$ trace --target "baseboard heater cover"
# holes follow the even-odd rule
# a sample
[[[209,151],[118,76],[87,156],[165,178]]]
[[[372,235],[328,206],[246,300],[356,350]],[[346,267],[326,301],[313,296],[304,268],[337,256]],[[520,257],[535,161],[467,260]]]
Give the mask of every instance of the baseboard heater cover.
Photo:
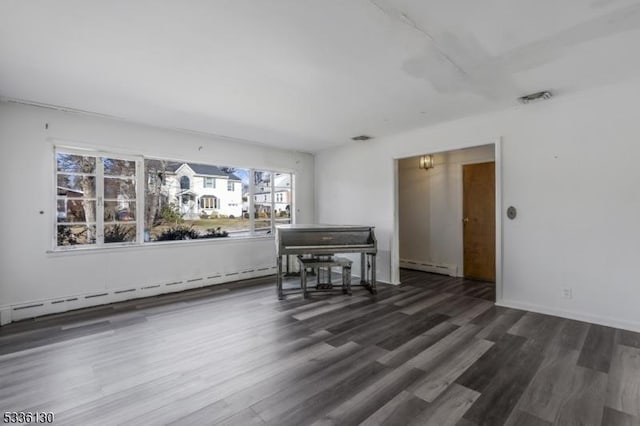
[[[454,277],[458,277],[458,269],[457,265],[449,264],[439,264],[427,262],[423,262],[414,260],[409,260],[401,259],[399,263],[401,268],[417,270],[447,275]]]
[[[185,280],[151,284],[147,283],[137,286],[132,286],[95,293],[77,295],[59,296],[50,299],[27,302],[13,305],[0,306],[0,325],[5,325],[11,322],[51,314],[130,300],[168,293],[172,293],[201,287],[218,285],[245,279],[257,278],[271,275],[277,267],[267,266],[253,269],[246,269],[236,272],[210,272],[202,276],[189,278]]]

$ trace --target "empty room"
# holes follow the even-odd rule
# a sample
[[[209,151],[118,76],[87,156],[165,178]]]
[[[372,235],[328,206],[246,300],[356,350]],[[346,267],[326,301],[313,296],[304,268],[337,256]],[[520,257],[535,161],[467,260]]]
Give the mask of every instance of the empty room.
[[[333,0],[138,1],[0,0],[0,178],[5,192],[0,209],[0,407],[3,424],[118,425],[640,425],[640,195],[640,0],[507,1]]]

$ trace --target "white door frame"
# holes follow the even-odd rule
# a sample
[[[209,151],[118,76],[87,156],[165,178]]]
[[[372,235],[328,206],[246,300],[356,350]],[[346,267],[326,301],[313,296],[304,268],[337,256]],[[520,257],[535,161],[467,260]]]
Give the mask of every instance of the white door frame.
[[[472,143],[460,145],[442,146],[436,151],[432,151],[427,147],[421,152],[411,155],[391,159],[392,163],[394,179],[394,208],[393,229],[391,253],[391,283],[400,285],[399,225],[399,188],[398,163],[400,159],[413,157],[426,154],[434,154],[479,146],[492,144],[494,145],[495,167],[495,218],[496,224],[495,229],[496,245],[495,249],[496,253],[496,302],[500,302],[503,298],[502,265],[502,161],[501,154],[502,148],[501,137],[485,143]]]

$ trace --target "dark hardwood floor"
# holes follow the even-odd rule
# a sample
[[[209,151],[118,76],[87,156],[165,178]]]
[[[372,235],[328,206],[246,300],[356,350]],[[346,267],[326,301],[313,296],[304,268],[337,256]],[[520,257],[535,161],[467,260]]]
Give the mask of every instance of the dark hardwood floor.
[[[273,278],[208,288],[116,304],[11,324],[0,329],[0,411],[54,412],[57,424],[87,425],[100,424],[262,424],[285,425],[321,424],[518,425],[640,425],[640,334],[586,323],[494,306],[494,287],[488,284],[403,269],[401,287],[380,285],[376,298],[357,286],[352,296],[315,294],[305,301],[299,295],[278,301]]]

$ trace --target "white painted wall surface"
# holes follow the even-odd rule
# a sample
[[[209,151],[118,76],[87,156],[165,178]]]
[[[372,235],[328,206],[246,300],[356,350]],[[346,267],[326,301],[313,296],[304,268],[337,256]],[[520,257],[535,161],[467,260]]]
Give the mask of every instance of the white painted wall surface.
[[[14,320],[28,315],[20,311],[10,312],[12,307],[47,301],[32,312],[43,313],[99,303],[83,296],[104,292],[121,299],[235,280],[240,278],[274,273],[275,249],[273,238],[205,241],[190,243],[155,243],[149,246],[51,253],[54,209],[53,196],[53,138],[68,145],[97,147],[121,153],[230,166],[263,168],[295,172],[295,219],[302,223],[314,222],[313,175],[314,161],[312,155],[268,148],[260,145],[144,126],[126,122],[15,104],[0,103],[0,181],[3,185],[2,207],[0,213],[0,312],[4,323],[10,315]],[[79,301],[51,305],[50,301],[80,295]],[[136,292],[115,295],[115,290],[137,288]],[[164,284],[182,282],[170,287]]]
[[[494,145],[482,146],[433,154],[435,167],[427,171],[418,167],[419,157],[412,157],[399,160],[398,172],[400,260],[418,262],[449,267],[444,273],[448,270],[455,276],[463,276],[462,195],[462,168],[464,164],[494,161]]]
[[[487,143],[502,138],[503,291],[497,303],[632,329],[640,330],[640,283],[637,266],[640,255],[640,129],[637,102],[640,97],[640,81],[564,96],[561,95],[549,101],[519,106],[503,112],[464,119],[387,138],[351,144],[340,149],[323,151],[316,155],[316,192],[317,218],[320,223],[357,223],[375,225],[379,244],[378,273],[381,280],[389,281],[391,277],[391,253],[394,229],[394,159]],[[504,209],[511,205],[518,207],[518,218],[512,221],[505,218]],[[566,287],[573,288],[573,299],[563,299],[561,290]]]

